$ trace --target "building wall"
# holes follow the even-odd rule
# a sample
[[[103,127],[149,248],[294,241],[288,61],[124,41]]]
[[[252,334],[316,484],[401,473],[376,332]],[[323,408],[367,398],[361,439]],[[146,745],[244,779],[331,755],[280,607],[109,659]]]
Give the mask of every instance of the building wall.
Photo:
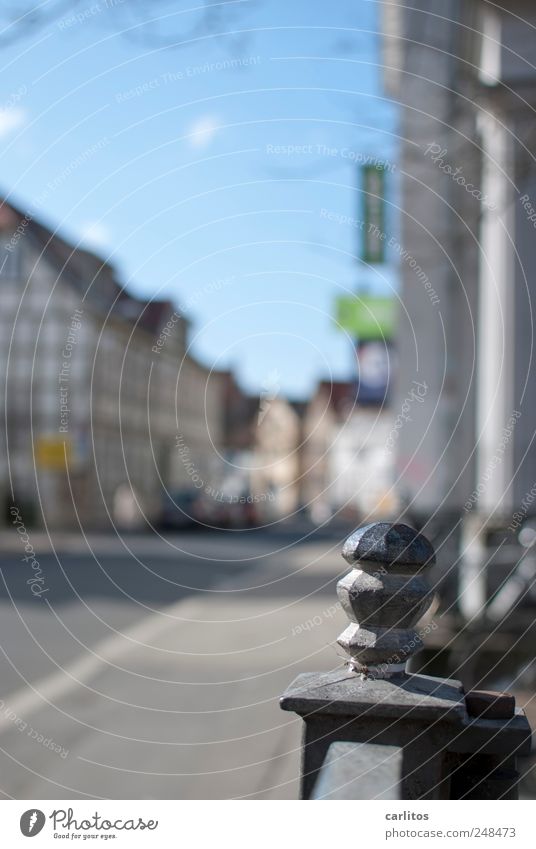
[[[91,386],[91,420],[92,450],[88,465],[87,498],[92,505],[91,523],[101,525],[112,519],[128,524],[128,519],[120,513],[116,516],[118,494],[123,490],[127,499],[129,490],[132,494],[132,524],[142,523],[142,514],[153,520],[158,512],[160,486],[158,474],[162,436],[154,406],[149,403],[150,377],[160,369],[160,359],[151,371],[152,357],[151,352],[152,338],[142,329],[133,330],[132,326],[114,319],[100,320],[93,353],[94,363]],[[168,438],[171,443],[172,432],[168,432]]]
[[[259,413],[257,417],[256,438],[254,458],[254,467],[251,477],[252,494],[263,500],[258,503],[268,505],[273,517],[287,517],[297,509],[299,500],[299,475],[300,467],[298,449],[300,438],[300,422],[297,414],[287,400],[279,397],[269,401]],[[270,494],[274,500],[266,500]]]
[[[331,490],[331,507],[333,511],[343,511],[354,514],[362,520],[395,515],[397,504],[394,488],[393,455],[389,440],[393,433],[393,418],[390,409],[370,408],[353,408],[346,417],[334,426],[330,456],[330,472],[333,483]]]
[[[388,406],[368,406],[356,404],[356,384],[332,384],[321,382],[303,414],[300,459],[300,490],[301,502],[315,521],[324,521],[334,514],[343,515],[357,522],[370,517],[391,517],[396,515],[399,505],[394,483],[394,460],[398,429],[394,427],[393,410]],[[423,404],[417,400],[416,404],[419,409]]]
[[[327,515],[331,508],[332,493],[330,489],[332,481],[330,465],[330,457],[336,424],[336,416],[330,401],[330,390],[324,384],[320,384],[307,406],[303,417],[300,453],[300,501],[303,507],[321,517]]]
[[[0,483],[4,501],[11,501],[12,493],[34,516],[42,508],[46,520],[54,524],[62,522],[65,514],[71,512],[68,483],[50,456],[51,442],[59,443],[65,438],[77,440],[88,413],[88,374],[86,353],[90,345],[91,329],[89,324],[78,319],[75,310],[81,307],[79,296],[58,277],[53,267],[44,259],[39,259],[40,252],[28,234],[17,243],[18,269],[17,278],[7,279],[0,274],[0,373],[5,381],[0,402],[6,426],[2,435]],[[76,346],[69,354],[68,400],[70,425],[69,435],[60,435],[60,388],[59,377],[74,315],[75,319]]]
[[[176,486],[182,466],[177,464],[176,438],[180,427],[205,476],[209,476],[209,464],[221,446],[223,420],[221,383],[185,353],[185,330],[183,318],[177,321],[156,353],[154,349],[161,327],[155,327],[155,333],[110,308],[116,293],[111,279],[100,281],[98,290],[91,287],[91,279],[76,281],[58,269],[28,231],[16,244],[16,257],[9,256],[10,266],[0,277],[0,372],[7,380],[6,428],[0,437],[0,492],[3,521],[13,497],[25,509],[25,520],[52,527],[109,528],[112,522],[131,527],[144,525],[143,515],[153,522],[159,515],[164,489]],[[7,243],[12,234],[8,229],[1,237]],[[169,317],[160,318],[163,327]],[[4,407],[4,391],[0,403]]]
[[[533,271],[536,265],[536,233],[534,223],[528,220],[526,212],[518,200],[515,211],[517,239],[516,244],[519,260],[515,266],[515,323],[512,348],[516,364],[513,383],[513,407],[523,411],[523,416],[517,421],[512,456],[513,484],[509,492],[512,510],[517,510],[536,483],[536,444],[534,424],[536,420],[536,370],[532,348],[534,336],[534,305],[536,301],[536,284]],[[524,170],[517,183],[521,195],[528,194],[536,209],[536,176],[531,169],[528,173]],[[528,511],[530,515],[536,514],[536,503],[533,499]]]
[[[174,366],[175,372],[173,381],[174,447],[170,462],[170,481],[174,490],[196,486],[207,495],[219,486],[225,464],[223,442],[224,412],[224,387],[219,374],[205,367],[187,354]]]
[[[422,418],[400,432],[398,472],[403,482],[402,492],[414,511],[430,516],[438,509],[479,510],[499,522],[517,508],[536,480],[533,429],[536,390],[532,353],[532,316],[536,285],[532,271],[536,251],[533,226],[519,200],[524,193],[534,202],[536,184],[531,153],[535,140],[533,115],[536,98],[536,48],[531,28],[536,22],[535,4],[520,0],[501,9],[479,1],[415,2],[409,7],[399,3],[395,13],[385,17],[385,51],[401,68],[386,75],[388,90],[401,101],[401,241],[404,249],[426,272],[440,300],[434,310],[416,279],[407,257],[401,261],[402,299],[398,340],[400,362],[394,414],[416,374],[429,385]],[[442,163],[462,170],[466,181],[482,193],[476,198],[440,167]],[[425,153],[428,146],[438,145],[441,163]],[[411,43],[396,39],[396,35],[411,37]],[[430,12],[443,16],[439,25]]]
[[[414,511],[429,515],[438,509],[457,510],[464,503],[474,478],[474,366],[476,353],[475,322],[478,292],[478,250],[479,202],[440,167],[460,168],[468,184],[479,185],[480,157],[475,112],[468,101],[472,96],[472,80],[466,77],[464,66],[452,57],[473,50],[459,21],[468,24],[467,4],[417,1],[401,15],[402,35],[411,40],[402,43],[402,66],[399,73],[400,123],[400,171],[401,177],[400,250],[395,251],[401,278],[400,309],[396,344],[399,362],[392,408],[395,418],[416,381],[428,387],[414,422],[399,431],[397,469],[401,494]],[[443,16],[440,24],[428,12]]]

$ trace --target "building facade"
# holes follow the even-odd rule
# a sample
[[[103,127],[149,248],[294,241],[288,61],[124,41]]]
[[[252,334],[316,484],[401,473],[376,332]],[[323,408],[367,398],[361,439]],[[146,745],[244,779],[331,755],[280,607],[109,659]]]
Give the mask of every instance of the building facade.
[[[178,485],[181,469],[176,449],[180,433],[200,466],[217,452],[222,430],[221,384],[206,380],[207,371],[186,353],[187,322],[168,301],[143,301],[129,295],[116,279],[113,268],[97,256],[74,247],[8,203],[0,205],[0,372],[3,378],[0,465],[0,492],[3,521],[9,521],[8,505],[17,503],[28,525],[34,523],[49,528],[141,527],[157,519],[164,490]]]
[[[397,498],[394,483],[394,460],[395,430],[392,410],[385,404],[362,404],[357,401],[357,382],[339,382],[321,381],[302,415],[302,424],[300,476],[301,502],[315,521],[322,522],[335,514],[357,522],[393,515],[397,507]]]
[[[398,394],[394,400],[394,413],[415,379],[428,386],[420,417],[400,433],[397,462],[405,501],[414,512],[429,520],[440,512],[462,517],[465,522],[480,514],[488,525],[508,523],[535,482],[536,450],[534,439],[535,372],[532,355],[535,245],[534,103],[536,96],[536,43],[533,37],[536,10],[528,0],[517,0],[504,8],[478,0],[414,1],[409,4],[386,4],[383,15],[385,80],[388,93],[400,104],[401,251],[398,256],[402,283],[398,339]],[[430,287],[438,298],[432,303]]]

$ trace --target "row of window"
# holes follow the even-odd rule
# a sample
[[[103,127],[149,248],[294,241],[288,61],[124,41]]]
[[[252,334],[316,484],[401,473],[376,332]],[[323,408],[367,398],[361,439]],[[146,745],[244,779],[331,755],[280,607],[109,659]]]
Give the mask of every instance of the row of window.
[[[21,273],[20,262],[20,251],[17,242],[3,239],[0,245],[0,279],[11,280],[19,278]]]

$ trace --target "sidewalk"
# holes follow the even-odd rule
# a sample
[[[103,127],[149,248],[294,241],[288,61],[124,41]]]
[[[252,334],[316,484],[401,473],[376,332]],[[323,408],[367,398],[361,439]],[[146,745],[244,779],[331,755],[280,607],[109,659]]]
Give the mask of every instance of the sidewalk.
[[[338,550],[330,551],[328,542],[295,547],[267,560],[261,566],[227,579],[214,590],[191,597],[143,620],[128,633],[108,639],[34,688],[48,700],[28,689],[4,698],[6,706],[37,732],[31,736],[6,717],[0,725],[0,772],[4,789],[17,798],[258,798],[297,798],[302,722],[278,709],[278,697],[299,672],[335,668],[340,662],[334,641],[346,622],[338,607],[334,581],[347,570]],[[37,744],[37,734],[61,748],[57,755],[48,743]]]

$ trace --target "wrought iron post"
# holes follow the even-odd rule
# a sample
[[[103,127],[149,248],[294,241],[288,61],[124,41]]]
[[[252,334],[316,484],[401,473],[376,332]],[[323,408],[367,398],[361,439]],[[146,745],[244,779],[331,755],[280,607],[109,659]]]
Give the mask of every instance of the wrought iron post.
[[[488,703],[485,711],[474,707],[483,703],[477,692],[466,698],[460,681],[406,673],[406,660],[422,646],[418,623],[434,597],[422,575],[435,559],[433,548],[425,537],[404,524],[375,523],[356,530],[345,542],[342,553],[352,570],[337,583],[338,596],[351,622],[337,640],[349,655],[344,670],[300,675],[282,696],[281,708],[298,713],[304,720],[302,775],[302,797],[307,799],[319,795],[344,798],[349,783],[355,798],[390,797],[385,771],[380,787],[374,777],[376,769],[363,770],[368,751],[370,766],[378,761],[378,746],[384,746],[397,796],[403,799],[474,798],[513,798],[516,793],[515,755],[526,754],[530,748],[530,728],[524,714],[497,693],[491,701],[498,706],[494,714]],[[337,753],[344,750],[346,776],[354,762],[358,771],[338,789],[332,785],[342,773],[336,769]],[[354,757],[350,748],[331,748],[332,744],[356,743]],[[324,766],[323,780],[314,788]],[[326,782],[326,761],[331,778]]]

